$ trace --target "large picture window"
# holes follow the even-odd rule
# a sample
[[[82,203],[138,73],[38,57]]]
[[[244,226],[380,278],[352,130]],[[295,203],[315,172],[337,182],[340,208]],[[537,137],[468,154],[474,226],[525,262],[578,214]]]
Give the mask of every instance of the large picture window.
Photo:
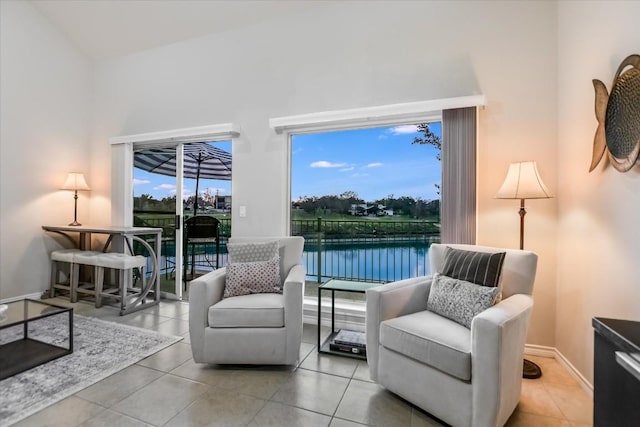
[[[428,274],[428,249],[431,243],[440,241],[440,196],[442,169],[441,160],[441,122],[432,122],[360,129],[295,134],[291,135],[291,234],[305,236],[304,262],[308,275],[307,296],[316,295],[317,284],[332,278],[372,282],[386,282]],[[352,298],[358,294],[344,295]]]

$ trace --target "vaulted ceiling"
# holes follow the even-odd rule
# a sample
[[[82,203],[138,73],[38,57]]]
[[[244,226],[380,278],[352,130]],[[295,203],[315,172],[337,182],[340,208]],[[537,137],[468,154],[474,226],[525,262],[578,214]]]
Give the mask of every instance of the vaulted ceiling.
[[[31,0],[37,9],[63,33],[71,43],[91,59],[100,60],[112,58],[216,32],[222,32],[257,24],[261,22],[293,15],[318,8],[330,6],[333,0],[134,0]]]

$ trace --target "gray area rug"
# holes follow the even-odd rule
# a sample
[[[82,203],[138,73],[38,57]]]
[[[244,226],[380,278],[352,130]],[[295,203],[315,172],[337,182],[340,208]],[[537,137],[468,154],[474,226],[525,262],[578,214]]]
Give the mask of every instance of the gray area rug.
[[[74,353],[0,381],[0,426],[8,426],[121,370],[141,360],[178,341],[183,338],[162,335],[152,331],[74,314]],[[30,323],[29,336],[50,343],[62,346],[68,346],[68,314],[53,316]],[[0,330],[0,344],[22,338],[22,326]]]

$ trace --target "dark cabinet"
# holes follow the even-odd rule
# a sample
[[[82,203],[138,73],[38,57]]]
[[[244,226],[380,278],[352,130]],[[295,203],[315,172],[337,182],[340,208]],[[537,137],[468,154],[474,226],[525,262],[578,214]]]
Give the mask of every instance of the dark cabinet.
[[[640,322],[626,320],[599,318],[594,318],[592,322],[594,330],[594,427],[614,426],[618,427],[631,426],[635,427],[640,426]]]

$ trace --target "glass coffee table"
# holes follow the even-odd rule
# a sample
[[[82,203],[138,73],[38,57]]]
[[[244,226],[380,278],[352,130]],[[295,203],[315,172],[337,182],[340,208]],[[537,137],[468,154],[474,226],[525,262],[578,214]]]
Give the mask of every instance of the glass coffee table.
[[[5,304],[7,309],[0,312],[0,380],[14,375],[60,357],[73,353],[73,308],[59,306],[36,300],[25,299]],[[68,348],[44,342],[29,336],[29,325],[34,321],[57,315],[64,315],[68,315]],[[22,333],[18,334],[18,339],[6,342],[8,331],[12,327],[22,327]],[[36,323],[32,328],[38,327]]]
[[[366,360],[366,347],[364,339],[364,332],[348,331],[336,330],[335,323],[335,291],[365,294],[367,289],[382,285],[383,283],[365,282],[331,279],[318,287],[318,322],[317,347],[319,353],[327,353]],[[323,291],[331,291],[331,333],[326,339],[322,340],[321,335],[321,323],[322,303],[321,297]],[[340,338],[346,339],[342,342]]]

